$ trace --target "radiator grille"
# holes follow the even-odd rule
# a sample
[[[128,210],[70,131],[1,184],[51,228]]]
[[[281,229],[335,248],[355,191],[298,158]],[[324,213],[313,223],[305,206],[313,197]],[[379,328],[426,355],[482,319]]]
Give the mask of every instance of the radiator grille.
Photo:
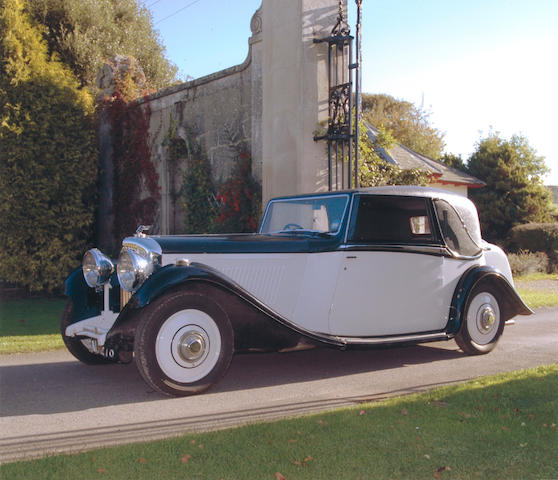
[[[121,311],[123,309],[130,299],[132,295],[130,292],[128,292],[121,288],[120,291],[120,307]]]

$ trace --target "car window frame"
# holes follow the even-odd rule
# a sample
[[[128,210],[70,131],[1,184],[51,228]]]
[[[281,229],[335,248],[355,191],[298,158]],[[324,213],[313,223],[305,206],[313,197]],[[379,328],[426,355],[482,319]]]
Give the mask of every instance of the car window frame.
[[[273,232],[269,233],[263,233],[262,230],[264,226],[272,204],[275,203],[287,201],[308,200],[323,198],[338,198],[345,197],[346,200],[343,212],[340,217],[340,222],[338,230],[335,232],[328,232],[333,237],[338,237],[344,234],[347,228],[347,212],[349,212],[349,217],[352,206],[352,199],[349,193],[338,193],[332,192],[327,194],[307,195],[288,197],[280,197],[271,199],[267,204],[258,229],[258,234],[269,235],[275,234]]]
[[[452,258],[464,260],[472,260],[480,258],[483,254],[484,250],[483,246],[478,244],[475,240],[462,216],[456,207],[446,199],[442,198],[436,198],[432,200],[432,208],[435,216],[437,229],[444,246]],[[442,202],[448,205],[455,214],[459,220],[463,230],[469,239],[479,250],[473,255],[465,255],[456,251],[449,246],[444,236],[435,202]]]
[[[434,252],[438,253],[440,247],[445,247],[442,237],[440,228],[432,200],[431,198],[427,197],[408,195],[399,195],[358,193],[353,196],[345,236],[345,244],[346,248],[361,246],[367,246],[374,249],[388,249],[396,247],[402,247],[413,250],[428,249],[423,253],[430,253],[430,248]],[[401,242],[397,241],[389,242],[384,242],[358,241],[353,238],[355,232],[359,209],[360,200],[364,198],[402,199],[416,200],[418,199],[424,201],[426,209],[426,215],[430,225],[432,240],[421,242]]]

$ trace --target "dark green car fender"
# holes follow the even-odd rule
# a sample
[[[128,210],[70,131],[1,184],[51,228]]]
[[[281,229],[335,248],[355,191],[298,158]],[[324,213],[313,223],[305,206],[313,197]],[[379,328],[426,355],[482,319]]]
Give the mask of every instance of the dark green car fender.
[[[213,272],[209,267],[193,263],[191,264],[179,265],[173,264],[163,267],[154,272],[142,285],[129,302],[130,308],[143,308],[168,291],[185,283],[192,280],[205,281],[222,285],[227,283]]]
[[[100,315],[104,307],[104,288],[96,289],[88,286],[85,281],[81,267],[74,270],[65,280],[65,293],[69,298],[73,305],[72,323],[73,323]],[[109,281],[111,286],[109,296],[109,307],[111,311],[116,312],[120,311],[120,287],[116,273],[115,271],[111,276]]]
[[[503,317],[504,321],[509,319],[517,315],[531,315],[533,312],[525,303],[515,289],[501,272],[490,266],[474,266],[467,270],[460,279],[454,293],[450,309],[450,313],[448,323],[446,330],[448,334],[454,335],[458,333],[462,324],[468,299],[476,286],[482,283],[490,286],[497,290],[500,294],[499,299],[503,308]]]

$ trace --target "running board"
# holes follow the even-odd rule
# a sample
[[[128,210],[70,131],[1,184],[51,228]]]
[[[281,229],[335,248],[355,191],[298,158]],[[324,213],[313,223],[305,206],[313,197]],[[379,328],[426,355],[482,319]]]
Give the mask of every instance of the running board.
[[[400,335],[393,336],[371,337],[336,337],[341,341],[347,345],[374,345],[398,343],[416,343],[440,341],[444,341],[453,338],[453,336],[444,332],[437,332],[435,333]]]

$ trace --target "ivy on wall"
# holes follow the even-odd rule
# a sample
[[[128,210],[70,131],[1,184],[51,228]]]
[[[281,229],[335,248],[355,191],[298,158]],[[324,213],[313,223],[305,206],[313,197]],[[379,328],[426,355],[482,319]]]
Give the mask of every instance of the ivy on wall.
[[[195,139],[190,128],[183,139],[177,136],[176,125],[172,121],[164,144],[167,148],[170,168],[175,169],[179,159],[185,159],[186,166],[181,189],[175,194],[180,200],[185,212],[184,231],[189,234],[202,233],[236,233],[253,232],[257,229],[261,205],[261,186],[251,175],[251,157],[244,148],[239,146],[232,177],[218,184],[214,182],[210,163],[201,146]],[[172,190],[171,197],[175,197]]]
[[[113,235],[118,242],[124,237],[133,234],[140,224],[149,225],[154,222],[160,197],[159,177],[151,160],[151,153],[148,141],[149,135],[150,113],[149,103],[139,104],[131,100],[138,94],[132,83],[133,70],[117,79],[115,90],[110,99],[105,101],[108,105],[111,124],[114,166],[114,185],[113,208],[114,218]]]
[[[251,156],[244,150],[240,150],[233,174],[231,178],[220,185],[219,192],[217,198],[219,205],[219,212],[216,220],[218,231],[229,232],[237,232],[244,233],[256,231],[258,226],[261,207],[261,186],[253,177],[251,171]]]

